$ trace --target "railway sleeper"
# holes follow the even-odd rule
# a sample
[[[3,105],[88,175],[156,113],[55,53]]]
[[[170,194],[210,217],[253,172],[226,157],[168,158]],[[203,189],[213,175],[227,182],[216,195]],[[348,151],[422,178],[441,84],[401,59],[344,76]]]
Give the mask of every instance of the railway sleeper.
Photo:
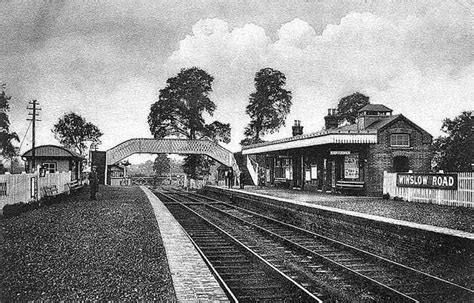
[[[252,268],[252,263],[248,262],[240,264],[230,263],[232,264],[218,264],[214,263],[213,267],[217,270],[235,270],[248,269]]]
[[[235,255],[240,254],[240,251],[235,249],[234,247],[214,247],[212,246],[208,247],[204,247],[198,244],[199,247],[204,251],[211,252],[209,253],[217,252],[221,254],[225,253],[226,254],[233,254]]]
[[[240,270],[242,271],[228,273],[224,273],[220,274],[222,278],[226,280],[226,282],[231,282],[242,281],[242,279],[240,278],[236,278],[236,276],[242,276],[246,277],[250,276],[259,277],[265,278],[267,275],[264,271],[260,270],[250,270],[244,271]]]
[[[427,288],[432,288],[432,286],[430,287],[430,285],[426,285],[425,283],[416,282],[410,283],[406,283],[406,282],[403,284],[392,284],[389,286],[403,293],[416,293],[418,289],[419,290],[425,289]],[[446,291],[444,290],[443,290],[444,292]]]
[[[335,261],[341,264],[349,267],[349,266],[363,263],[364,261],[362,259],[358,258],[345,258],[341,259],[336,259]]]
[[[287,298],[289,300],[294,299],[294,295],[293,294],[289,294],[285,296],[277,295],[273,294],[273,295],[260,296],[259,294],[258,299],[263,300],[272,300],[286,302]],[[242,301],[258,301],[257,298],[256,298],[252,296],[239,296],[239,299]]]
[[[232,261],[236,261],[236,262],[240,261],[244,261],[249,259],[248,258],[244,256],[240,256],[222,255],[214,255],[215,257],[219,257],[221,263],[222,262],[227,262],[227,260]]]
[[[204,242],[199,245],[200,248],[206,250],[231,250],[235,247],[227,243],[218,243],[214,242],[210,243],[208,242]]]
[[[245,260],[238,262],[237,261],[233,262],[231,261],[223,262],[219,260],[215,260],[214,262],[213,260],[213,264],[216,269],[220,268],[227,269],[231,269],[250,268],[252,263],[250,261],[246,260]]]

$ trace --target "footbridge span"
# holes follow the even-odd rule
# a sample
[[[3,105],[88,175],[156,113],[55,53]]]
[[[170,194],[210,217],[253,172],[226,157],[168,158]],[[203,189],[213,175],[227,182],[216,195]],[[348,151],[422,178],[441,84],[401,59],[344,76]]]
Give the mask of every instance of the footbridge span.
[[[184,154],[182,155],[199,154],[206,155],[223,164],[233,168],[233,169],[237,176],[240,172],[239,168],[232,152],[224,148],[215,142],[210,140],[169,139],[136,138],[125,141],[106,151],[106,165],[112,165],[122,160],[127,157],[137,153],[145,153],[158,154],[162,153],[173,154]]]

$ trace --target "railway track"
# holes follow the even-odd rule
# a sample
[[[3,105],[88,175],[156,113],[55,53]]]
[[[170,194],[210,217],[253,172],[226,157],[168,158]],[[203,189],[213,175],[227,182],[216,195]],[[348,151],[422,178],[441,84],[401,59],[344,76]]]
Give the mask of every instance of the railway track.
[[[190,208],[218,224],[226,227],[230,234],[235,234],[243,242],[252,247],[254,251],[266,257],[274,266],[291,275],[302,285],[309,288],[317,282],[328,292],[324,294],[324,298],[332,297],[331,291],[334,287],[344,294],[346,298],[355,296],[361,300],[423,302],[470,302],[474,299],[473,291],[463,287],[380,257],[328,238],[276,220],[236,206],[207,197],[194,194],[184,194],[180,192],[170,192],[168,194],[188,203]],[[268,248],[253,245],[257,239],[270,247],[270,238],[274,243],[270,251],[281,253],[270,254]],[[245,235],[239,236],[238,230],[247,229]]]
[[[257,255],[243,243],[214,224],[210,222],[182,203],[174,203],[166,205],[170,211],[185,229],[194,242],[200,252],[208,263],[223,287],[234,301],[299,302],[323,302],[306,290],[293,280]],[[163,193],[154,193],[164,202],[176,201]]]

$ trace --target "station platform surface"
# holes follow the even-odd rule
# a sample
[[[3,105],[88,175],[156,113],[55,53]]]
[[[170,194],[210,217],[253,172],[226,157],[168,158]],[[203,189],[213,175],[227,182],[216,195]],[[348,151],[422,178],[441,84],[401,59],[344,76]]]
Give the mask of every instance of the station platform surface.
[[[229,302],[228,298],[214,277],[198,252],[180,225],[166,207],[148,188],[141,186],[148,198],[153,208],[159,227],[161,235],[168,259],[168,262],[177,298],[179,302]]]
[[[474,208],[456,207],[424,203],[388,200],[377,197],[351,196],[336,195],[325,193],[252,186],[247,186],[243,189],[240,189],[236,186],[230,189],[226,187],[208,186],[220,189],[245,193],[280,200],[287,202],[339,212],[355,216],[360,216],[369,219],[445,234],[474,240]]]

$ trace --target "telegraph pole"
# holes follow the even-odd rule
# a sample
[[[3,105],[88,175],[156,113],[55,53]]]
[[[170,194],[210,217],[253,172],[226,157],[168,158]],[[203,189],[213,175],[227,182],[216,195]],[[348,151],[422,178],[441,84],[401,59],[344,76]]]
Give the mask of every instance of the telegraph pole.
[[[36,169],[35,152],[35,135],[36,121],[42,121],[38,119],[39,115],[38,111],[42,109],[38,107],[40,105],[39,104],[37,100],[32,100],[31,102],[30,100],[28,107],[26,108],[32,112],[27,113],[32,117],[27,119],[27,121],[32,121],[32,169],[34,173]]]

